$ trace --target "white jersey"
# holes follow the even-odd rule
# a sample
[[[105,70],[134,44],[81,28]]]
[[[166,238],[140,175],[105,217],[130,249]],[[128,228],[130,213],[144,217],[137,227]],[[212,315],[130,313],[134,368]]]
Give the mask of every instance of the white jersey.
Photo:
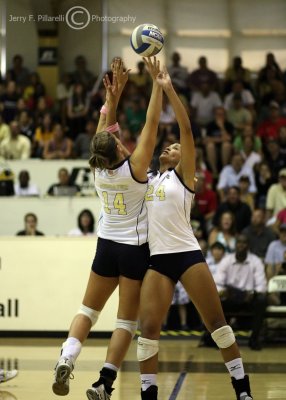
[[[143,183],[138,182],[132,175],[129,158],[123,161],[113,169],[103,170],[95,169],[95,187],[101,202],[102,208],[98,226],[97,233],[100,238],[111,240],[120,243],[135,245],[140,245],[147,242],[147,212],[144,198],[147,188],[147,181]]]
[[[175,170],[168,170],[161,174],[158,172],[156,176],[149,175],[148,190],[145,197],[148,213],[148,219],[149,229],[148,236],[150,251],[151,255],[182,252],[188,251],[201,250],[198,242],[193,233],[190,221],[191,206],[195,193],[186,187]]]

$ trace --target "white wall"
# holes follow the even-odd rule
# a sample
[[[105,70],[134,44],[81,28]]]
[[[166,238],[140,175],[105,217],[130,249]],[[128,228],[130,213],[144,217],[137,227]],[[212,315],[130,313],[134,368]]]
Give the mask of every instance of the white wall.
[[[32,198],[0,197],[0,205],[1,209],[0,218],[0,235],[8,236],[9,235],[13,236],[19,231],[24,229],[24,217],[26,213],[32,212],[36,214],[38,218],[38,230],[43,232],[46,235],[50,235],[54,236],[65,235],[72,229],[77,227],[77,218],[79,213],[84,209],[89,209],[93,214],[97,222],[100,214],[100,202],[98,197],[63,197],[55,198],[51,197],[41,198]]]
[[[0,279],[0,321],[1,331],[67,331],[73,317],[77,312],[82,301],[95,252],[96,242],[95,238],[76,238],[72,239],[56,238],[0,238],[0,256],[1,260]],[[118,300],[118,294],[116,290],[109,300],[98,321],[92,331],[113,331],[115,322]],[[18,316],[15,316],[14,301],[18,299]],[[8,316],[8,302],[10,298],[12,306],[11,311],[12,315]]]

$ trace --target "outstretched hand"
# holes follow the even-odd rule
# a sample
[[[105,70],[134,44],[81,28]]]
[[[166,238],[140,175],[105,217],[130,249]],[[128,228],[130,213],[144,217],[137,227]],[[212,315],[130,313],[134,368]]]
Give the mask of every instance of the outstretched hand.
[[[116,103],[118,98],[118,92],[119,94],[117,79],[116,73],[113,73],[113,77],[112,82],[111,84],[108,74],[107,73],[103,79],[103,81],[106,91],[106,102],[109,103]]]
[[[154,81],[155,81],[157,77],[160,72],[160,61],[156,59],[156,57],[155,55],[152,62],[152,60],[149,56],[148,58],[143,57],[143,59],[149,73]]]
[[[115,58],[111,65],[111,69],[114,77],[115,74],[117,80],[118,90],[119,94],[121,94],[128,80],[130,69],[125,70],[124,67],[123,61],[119,58]]]
[[[157,75],[156,80],[159,85],[165,90],[171,88],[172,86],[172,84],[170,76],[165,66],[164,66],[162,71]]]

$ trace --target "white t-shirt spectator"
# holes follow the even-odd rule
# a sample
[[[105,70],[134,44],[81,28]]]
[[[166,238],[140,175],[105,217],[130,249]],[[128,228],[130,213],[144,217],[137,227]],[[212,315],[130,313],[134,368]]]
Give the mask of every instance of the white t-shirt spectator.
[[[278,264],[283,262],[284,260],[284,253],[286,250],[286,245],[285,245],[280,241],[282,240],[275,240],[270,243],[267,249],[267,252],[265,258],[265,263],[268,264]]]
[[[222,104],[221,100],[219,96],[216,92],[211,91],[208,96],[205,97],[201,92],[195,92],[192,97],[191,106],[196,109],[196,121],[198,124],[205,125],[211,122],[214,118],[214,111],[216,107],[220,107]]]
[[[243,89],[241,93],[242,102],[245,107],[252,105],[255,103],[255,100],[252,94],[249,90],[245,89]],[[226,110],[229,110],[232,106],[234,93],[229,93],[225,98],[224,106]]]
[[[28,184],[30,185],[26,188],[21,188],[18,182],[14,186],[14,191],[16,196],[39,196],[40,194],[39,190],[36,184]]]
[[[217,187],[217,189],[222,190],[226,189],[232,186],[239,186],[239,180],[241,176],[248,176],[250,181],[250,185],[249,190],[250,193],[256,193],[257,189],[256,188],[254,176],[252,169],[246,166],[243,166],[239,172],[237,173],[232,166],[233,165],[226,165],[222,170],[219,177],[219,181]]]

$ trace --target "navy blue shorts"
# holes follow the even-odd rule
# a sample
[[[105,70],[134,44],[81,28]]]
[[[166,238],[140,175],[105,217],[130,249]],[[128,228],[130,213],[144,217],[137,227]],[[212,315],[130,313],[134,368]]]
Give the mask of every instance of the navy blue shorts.
[[[196,250],[192,251],[174,253],[160,254],[151,256],[150,260],[151,260],[149,268],[154,270],[158,272],[163,275],[168,277],[176,283],[178,282],[180,278],[189,267],[199,263],[205,263],[205,259],[201,251],[202,250]]]
[[[106,277],[117,277],[122,276],[136,280],[143,280],[145,274],[150,262],[150,256],[148,244],[146,243],[140,246],[124,244],[105,239],[98,238],[96,254],[92,266],[92,270],[99,275]]]

